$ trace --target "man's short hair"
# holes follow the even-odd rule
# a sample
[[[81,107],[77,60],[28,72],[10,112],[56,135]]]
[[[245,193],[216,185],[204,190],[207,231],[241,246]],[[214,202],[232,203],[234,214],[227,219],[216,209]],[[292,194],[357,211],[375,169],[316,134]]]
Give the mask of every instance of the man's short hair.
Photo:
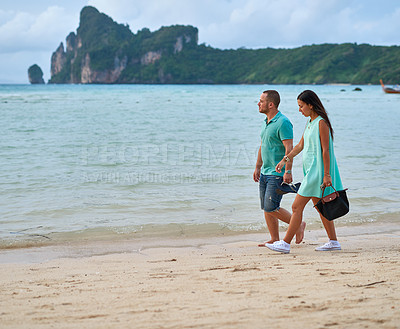
[[[266,98],[276,106],[277,109],[280,103],[280,97],[279,93],[275,90],[267,90],[262,93],[265,94],[266,94]]]

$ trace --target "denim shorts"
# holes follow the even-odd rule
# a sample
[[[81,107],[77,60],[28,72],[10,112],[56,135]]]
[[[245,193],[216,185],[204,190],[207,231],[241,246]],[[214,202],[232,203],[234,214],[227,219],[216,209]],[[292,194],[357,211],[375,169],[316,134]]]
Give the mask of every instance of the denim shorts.
[[[283,177],[272,175],[265,175],[261,174],[259,182],[259,187],[261,207],[265,212],[271,212],[276,211],[280,209],[280,203],[283,196],[276,193],[276,189],[281,185],[283,181]]]

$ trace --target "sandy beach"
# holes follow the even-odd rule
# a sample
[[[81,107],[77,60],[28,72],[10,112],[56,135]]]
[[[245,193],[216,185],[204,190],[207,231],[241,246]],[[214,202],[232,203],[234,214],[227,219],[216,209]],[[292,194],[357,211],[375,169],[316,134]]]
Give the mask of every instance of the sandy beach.
[[[292,246],[291,254],[283,255],[256,246],[265,236],[259,234],[213,238],[177,239],[164,243],[128,241],[111,243],[102,242],[4,251],[0,252],[0,328],[400,328],[400,223],[386,223],[337,228],[343,250],[335,252],[315,252],[314,248],[327,240],[322,230],[307,230],[304,243]]]

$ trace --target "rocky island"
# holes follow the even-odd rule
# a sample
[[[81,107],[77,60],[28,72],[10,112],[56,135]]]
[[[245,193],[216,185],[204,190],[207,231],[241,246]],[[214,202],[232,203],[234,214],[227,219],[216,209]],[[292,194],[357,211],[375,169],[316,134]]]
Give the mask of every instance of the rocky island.
[[[42,69],[36,64],[33,65],[28,68],[28,78],[30,83],[33,84],[44,84],[43,73]]]
[[[306,46],[290,49],[276,49],[272,48],[224,50],[218,49],[198,43],[198,29],[192,26],[175,25],[161,28],[154,32],[144,28],[133,34],[128,25],[119,24],[93,7],[87,6],[82,9],[80,16],[80,23],[76,33],[72,32],[66,37],[66,48],[62,42],[51,57],[51,78],[48,83],[119,84],[174,84],[320,84],[331,83],[376,84],[381,77],[386,83],[399,83],[400,46],[373,46],[366,44],[326,44]]]

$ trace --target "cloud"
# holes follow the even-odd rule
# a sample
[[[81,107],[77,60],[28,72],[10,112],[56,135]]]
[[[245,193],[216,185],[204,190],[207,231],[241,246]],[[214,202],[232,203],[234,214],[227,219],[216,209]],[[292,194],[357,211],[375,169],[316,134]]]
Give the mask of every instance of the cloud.
[[[135,0],[134,6],[130,0],[115,0],[112,2],[105,0],[89,0],[88,4],[107,14],[120,23],[128,23],[134,32],[145,27],[155,30],[163,26],[178,24],[189,24],[197,26],[206,24],[223,19],[229,16],[229,11],[227,8],[234,8],[236,3],[244,1],[242,0],[222,0],[218,1],[208,0],[197,1],[183,0],[170,0],[166,1],[148,0]]]
[[[50,77],[50,60],[48,51],[21,51],[23,52],[5,53],[0,53],[0,83],[28,83],[28,74],[27,72],[29,67],[34,64],[38,64],[42,68],[44,75],[44,80],[47,81]]]
[[[40,51],[44,50],[55,49],[62,40],[60,37],[62,35],[64,39],[69,32],[75,30],[78,24],[78,15],[74,14],[67,14],[64,8],[56,6],[51,6],[41,13],[37,15],[22,11],[16,12],[11,11],[5,12],[0,12],[0,35],[1,53],[6,53],[26,51]]]
[[[400,3],[395,0],[388,0],[385,7],[371,0],[285,0],[227,0],[215,1],[207,0],[199,1],[177,0],[162,1],[152,0],[136,0],[134,6],[130,0],[115,0],[111,2],[106,0],[89,0],[89,3],[121,23],[128,23],[133,32],[145,27],[155,30],[161,27],[176,24],[190,24],[199,28],[199,42],[208,44],[220,48],[237,48],[244,46],[248,48],[271,47],[293,47],[315,43],[370,42],[384,44],[396,44],[396,34],[389,29],[390,24],[393,31],[400,30],[400,22],[398,12],[400,8]]]
[[[199,42],[222,48],[294,47],[313,43],[370,42],[376,44],[398,44],[397,32],[400,28],[400,4],[397,0],[387,1],[387,6],[381,6],[370,0],[288,0],[284,1],[278,0],[205,0],[201,1],[181,0],[137,0],[133,2],[129,0],[88,0],[86,4],[94,6],[120,23],[128,23],[133,33],[146,26],[154,31],[161,27],[176,24],[190,24],[199,28]],[[75,10],[67,10],[59,6],[50,6],[37,14],[21,11],[0,11],[0,36],[1,52],[51,49],[53,51],[69,32],[75,31],[79,23],[79,12]],[[84,1],[72,0],[75,6],[81,5]]]
[[[400,17],[400,2],[397,8],[393,8],[388,12],[381,15],[377,15],[377,18],[374,20],[359,20],[353,24],[354,30],[354,38],[360,42],[373,44],[378,45],[399,45]]]
[[[64,8],[57,6],[51,6],[40,9],[36,7],[36,13],[29,12],[22,10],[0,10],[0,83],[28,83],[27,70],[29,66],[36,63],[43,69],[45,81],[50,78],[50,58],[52,53],[71,31],[75,31],[79,23],[79,11],[75,11],[67,12]]]
[[[398,32],[400,28],[400,2],[396,0],[385,0],[385,6],[375,0],[253,0],[121,0],[70,0],[66,2],[57,1],[60,5],[54,6],[55,1],[45,0],[22,0],[13,2],[5,2],[0,10],[0,81],[27,81],[26,69],[33,63],[39,63],[48,79],[51,54],[71,31],[76,31],[79,25],[79,13],[84,5],[92,5],[119,23],[128,24],[133,32],[146,27],[153,31],[165,26],[176,24],[192,25],[199,28],[199,43],[205,43],[214,47],[225,49],[243,47],[250,48],[281,47],[289,48],[310,44],[354,42],[381,45],[399,45]]]

